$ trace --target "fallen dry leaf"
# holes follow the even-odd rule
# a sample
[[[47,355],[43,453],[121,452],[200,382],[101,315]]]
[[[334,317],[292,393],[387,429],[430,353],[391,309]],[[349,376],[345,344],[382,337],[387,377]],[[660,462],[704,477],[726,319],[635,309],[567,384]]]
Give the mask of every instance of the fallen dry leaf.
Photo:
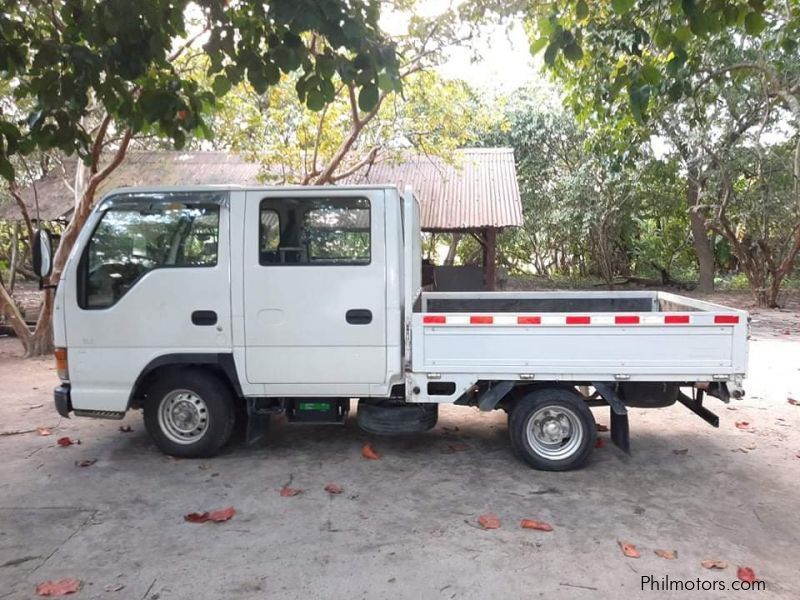
[[[800,405],[800,401],[792,397],[788,397],[787,400],[787,402],[791,405],[797,406]]]
[[[703,568],[710,569],[714,569],[721,570],[725,569],[729,566],[726,561],[710,559],[706,559],[700,563]]]
[[[617,541],[624,555],[629,558],[640,558],[640,554],[635,545],[631,543],[627,542]]]
[[[484,529],[496,529],[500,528],[501,524],[499,517],[490,513],[479,515],[478,520],[479,525]]]
[[[119,431],[123,433],[129,433],[133,431],[132,427],[129,425],[119,426]]]
[[[441,449],[443,454],[451,454],[459,452],[465,451],[470,448],[467,444],[463,443],[454,443],[452,444],[448,444],[445,448]]]
[[[609,430],[608,426],[605,426],[607,425],[597,423],[596,426],[596,430],[599,432],[608,432]]]
[[[52,434],[51,430],[49,428],[42,426],[36,428],[37,433],[41,436],[48,436]]]
[[[741,429],[745,429],[749,428],[750,424],[749,422],[745,421],[737,421],[735,424],[736,428]]]
[[[597,438],[595,444],[595,448],[603,448],[605,445],[605,439],[603,438]]]
[[[685,449],[673,449],[673,454],[680,455],[684,455],[688,454],[688,448],[683,448]]]
[[[285,497],[291,497],[296,496],[302,493],[302,490],[294,488],[287,486],[285,486],[280,489],[280,496]]]
[[[371,443],[367,443],[362,447],[362,451],[361,453],[364,458],[371,460],[379,460],[382,456],[377,452],[376,452]]]
[[[201,513],[194,512],[184,515],[184,519],[186,522],[197,523],[203,523],[209,520],[209,512],[205,512]]]
[[[208,511],[201,513],[194,512],[184,515],[184,519],[186,522],[197,523],[204,523],[208,521],[217,522],[223,522],[231,519],[235,514],[235,510],[232,506],[225,509],[221,509],[213,511]]]
[[[57,440],[57,444],[62,447],[67,447],[74,444],[79,443],[80,443],[79,440],[75,442],[68,437],[62,437]]]
[[[737,570],[737,578],[744,582],[751,583],[756,582],[756,576],[752,568],[739,566]]]
[[[236,511],[233,506],[223,509],[216,510],[209,513],[209,520],[215,522],[222,522],[230,520],[234,516]]]
[[[553,531],[553,527],[548,523],[531,519],[522,519],[520,524],[521,528],[526,529],[530,529],[547,532]]]
[[[341,494],[343,492],[343,488],[337,484],[333,483],[330,483],[325,486],[324,490],[330,494],[335,495]]]
[[[80,580],[73,578],[63,578],[63,579],[52,581],[45,581],[38,584],[37,583],[36,590],[37,595],[44,596],[62,596],[77,593],[80,588]]]
[[[660,557],[669,560],[674,560],[677,558],[678,554],[676,550],[671,550],[657,549],[653,552]]]
[[[96,457],[91,459],[85,459],[77,461],[75,461],[75,465],[81,467],[88,467],[94,465],[97,461]]]

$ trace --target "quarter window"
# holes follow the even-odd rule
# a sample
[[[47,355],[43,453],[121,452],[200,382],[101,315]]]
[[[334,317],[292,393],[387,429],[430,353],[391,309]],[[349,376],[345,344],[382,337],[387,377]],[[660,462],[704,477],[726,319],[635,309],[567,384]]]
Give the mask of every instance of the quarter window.
[[[371,218],[369,201],[364,198],[267,198],[260,204],[259,263],[265,265],[362,265],[371,263]]]
[[[89,309],[106,308],[113,305],[146,273],[154,269],[170,267],[211,267],[217,264],[219,234],[219,205],[215,204],[151,202],[122,203],[108,209],[95,229],[84,252],[79,269],[79,306]]]

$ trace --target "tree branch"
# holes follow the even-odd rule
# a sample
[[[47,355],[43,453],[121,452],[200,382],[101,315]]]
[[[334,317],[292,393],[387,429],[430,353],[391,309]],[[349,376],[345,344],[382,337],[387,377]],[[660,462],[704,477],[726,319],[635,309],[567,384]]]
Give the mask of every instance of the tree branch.
[[[354,174],[364,167],[367,166],[371,167],[376,160],[380,149],[379,145],[370,150],[366,157],[348,169],[331,177],[331,182],[336,182],[349,176]]]

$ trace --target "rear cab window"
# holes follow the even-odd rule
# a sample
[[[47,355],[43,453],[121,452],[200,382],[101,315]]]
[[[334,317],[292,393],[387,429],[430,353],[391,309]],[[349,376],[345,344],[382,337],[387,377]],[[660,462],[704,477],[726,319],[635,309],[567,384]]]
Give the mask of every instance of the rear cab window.
[[[216,266],[218,258],[220,207],[224,195],[214,192],[180,193],[127,196],[111,197],[84,250],[78,269],[78,305],[84,309],[101,309],[113,306],[147,273],[156,269],[171,268],[200,268]]]
[[[260,204],[259,243],[259,263],[266,266],[309,265],[368,265],[371,261],[371,210],[369,199],[358,197],[337,197],[333,198],[265,198]]]

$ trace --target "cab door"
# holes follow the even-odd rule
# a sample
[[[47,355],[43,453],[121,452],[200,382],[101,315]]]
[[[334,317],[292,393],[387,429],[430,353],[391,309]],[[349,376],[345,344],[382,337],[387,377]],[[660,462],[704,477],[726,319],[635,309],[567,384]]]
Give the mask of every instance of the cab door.
[[[191,191],[150,192],[121,192],[105,199],[81,232],[63,279],[64,315],[54,316],[65,320],[73,407],[79,410],[126,411],[134,383],[146,365],[158,357],[169,354],[230,353],[232,345],[231,324],[228,217],[228,193],[221,191]]]
[[[352,190],[331,188],[324,190],[284,190],[248,192],[246,198],[244,248],[244,328],[246,375],[250,383],[263,384],[267,395],[355,395],[368,393],[370,384],[380,384],[386,380],[386,290],[384,203],[384,190]]]

